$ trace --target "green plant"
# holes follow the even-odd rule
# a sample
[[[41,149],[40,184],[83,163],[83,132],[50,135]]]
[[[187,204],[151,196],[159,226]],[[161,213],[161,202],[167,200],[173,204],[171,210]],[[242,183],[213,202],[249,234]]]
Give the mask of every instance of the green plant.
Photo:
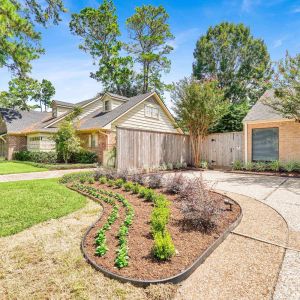
[[[174,165],[174,169],[178,170],[182,168],[182,163],[180,162],[176,162]]]
[[[124,244],[122,244],[117,251],[117,256],[115,260],[115,264],[118,268],[122,268],[128,266],[128,259],[129,259],[127,246],[125,242]]]
[[[57,155],[55,151],[44,152],[40,151],[33,151],[35,152],[27,151],[17,151],[19,152],[14,152],[13,158],[16,160],[21,161],[29,161],[39,163],[49,164],[53,164],[57,162]]]
[[[165,207],[156,207],[152,210],[151,217],[151,229],[154,234],[157,232],[163,232],[165,229],[165,227],[169,220],[169,217],[170,213],[169,208]]]
[[[170,203],[166,197],[164,195],[160,194],[156,194],[153,200],[154,203],[156,207],[169,207]]]
[[[139,184],[135,183],[134,185],[133,183],[132,189],[132,193],[135,194],[139,194],[141,186]]]
[[[276,161],[269,162],[267,166],[267,168],[271,171],[277,172],[280,171],[280,162],[278,160],[274,160]]]
[[[105,176],[101,176],[99,179],[99,183],[102,184],[106,184],[107,182],[107,178]]]
[[[142,199],[143,198],[145,197],[147,192],[147,188],[141,186],[139,189],[139,195]]]
[[[162,232],[158,231],[154,236],[154,245],[152,250],[155,257],[160,260],[167,260],[171,258],[175,253],[175,247],[173,243],[172,239],[170,235],[167,231]]]
[[[114,184],[117,188],[121,188],[123,186],[124,182],[124,180],[122,179],[116,179],[114,183]]]
[[[200,168],[204,169],[208,169],[209,164],[208,163],[207,161],[201,161],[200,164]]]
[[[146,189],[145,191],[144,198],[148,201],[153,201],[155,197],[155,192],[151,189]]]
[[[70,160],[71,163],[82,163],[84,164],[89,163],[93,163],[97,162],[98,158],[96,153],[83,149],[81,149],[81,150],[77,152],[73,152],[71,155]]]
[[[128,192],[132,191],[134,184],[131,182],[125,182],[123,186],[125,191]]]
[[[103,256],[107,253],[108,249],[107,245],[105,244],[107,243],[103,243],[99,246],[97,246],[95,253],[95,255],[99,256]]]
[[[233,170],[242,170],[243,168],[243,162],[239,160],[235,160],[237,161],[234,161],[233,166]]]
[[[254,170],[254,163],[252,162],[247,162],[244,167],[247,171],[251,171]]]
[[[115,182],[114,180],[110,179],[108,180],[107,181],[107,185],[110,187],[114,186]]]
[[[256,164],[255,162],[253,166],[254,170],[261,172],[265,171],[267,168],[267,164],[264,162],[257,162]]]
[[[95,179],[93,177],[89,177],[91,178],[88,178],[88,183],[90,184],[94,184],[95,183]]]
[[[167,163],[166,167],[167,165],[167,170],[173,170],[174,166],[173,168],[173,163]]]
[[[282,167],[284,171],[289,172],[295,172],[300,171],[300,162],[294,161],[288,161],[290,162],[286,162],[282,164]]]
[[[64,184],[70,183],[81,180],[82,182],[83,183],[87,181],[91,176],[94,176],[94,173],[92,172],[74,172],[76,173],[66,174],[61,177],[59,181]]]

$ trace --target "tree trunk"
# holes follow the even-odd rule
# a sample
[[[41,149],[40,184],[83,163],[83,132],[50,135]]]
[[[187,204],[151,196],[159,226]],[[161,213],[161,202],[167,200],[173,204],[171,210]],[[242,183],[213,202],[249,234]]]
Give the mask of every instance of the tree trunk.
[[[192,134],[190,135],[191,139],[192,148],[194,164],[195,167],[199,167],[200,165],[201,160],[199,159],[201,158],[200,153],[200,144],[201,136],[199,135],[192,135]]]

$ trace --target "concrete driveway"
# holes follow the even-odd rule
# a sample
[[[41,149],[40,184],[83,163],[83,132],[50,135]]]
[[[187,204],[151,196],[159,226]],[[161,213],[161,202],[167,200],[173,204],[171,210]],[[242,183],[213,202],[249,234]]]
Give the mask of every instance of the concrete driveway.
[[[300,300],[300,178],[289,178],[269,176],[229,173],[218,171],[205,171],[200,173],[209,186],[216,190],[229,192],[247,196],[253,198],[274,209],[281,215],[288,225],[288,244],[281,247],[280,242],[274,244],[284,249],[284,258],[282,263],[273,295],[273,299],[279,299]],[[260,227],[259,223],[265,216],[260,214],[260,208],[257,212],[253,211],[253,217],[257,217],[257,227]],[[200,172],[187,172],[185,176],[199,176]],[[266,216],[265,223],[268,221]]]

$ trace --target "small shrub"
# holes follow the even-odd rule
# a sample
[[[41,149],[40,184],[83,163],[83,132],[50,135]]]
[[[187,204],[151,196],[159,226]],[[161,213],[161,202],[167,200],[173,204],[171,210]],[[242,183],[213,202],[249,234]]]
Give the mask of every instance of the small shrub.
[[[190,180],[183,190],[181,191],[182,209],[184,217],[184,222],[185,226],[190,227],[201,230],[206,233],[214,229],[215,225],[215,221],[221,212],[218,209],[216,204],[212,201],[206,188],[203,182],[201,177]]]
[[[254,164],[253,167],[254,170],[261,172],[265,171],[267,168],[267,164],[263,162],[258,162]]]
[[[160,174],[153,174],[148,177],[148,187],[152,189],[154,189],[161,188],[162,186],[162,175]]]
[[[92,172],[75,172],[77,173],[66,174],[60,178],[59,182],[65,184],[74,182],[82,180],[84,184],[90,177],[94,177],[94,173]]]
[[[175,253],[175,248],[172,239],[170,235],[167,231],[163,232],[157,232],[154,236],[154,240],[153,253],[156,258],[163,261],[166,260],[170,259]]]
[[[243,168],[243,162],[239,160],[235,160],[237,161],[234,161],[233,166],[233,170],[242,170]]]
[[[267,166],[267,169],[274,172],[279,172],[280,170],[280,162],[278,160],[274,160],[276,161],[269,162]]]
[[[15,160],[24,161],[30,161],[38,163],[50,164],[54,164],[57,163],[57,153],[54,151],[45,152],[43,151],[19,151],[14,153],[14,158]]]
[[[145,194],[144,196],[145,200],[149,201],[153,201],[155,197],[155,193],[152,189],[148,189],[146,188]]]
[[[146,196],[147,192],[148,189],[144,187],[140,187],[139,190],[139,195],[142,199],[143,198]]]
[[[133,194],[139,194],[139,193],[141,186],[139,184],[135,183],[135,185],[134,183],[131,190]]]
[[[168,170],[167,169],[167,166],[164,162],[163,164],[159,166],[159,170],[164,171]]]
[[[182,168],[182,164],[180,162],[176,162],[174,165],[174,169],[178,170]]]
[[[99,183],[102,184],[106,184],[107,182],[107,178],[105,176],[101,176],[99,179]]]
[[[170,213],[168,208],[166,207],[155,207],[152,212],[151,215],[151,229],[154,234],[159,231],[163,232],[164,231],[169,219],[169,215]]]
[[[143,175],[141,174],[134,174],[132,177],[131,181],[132,179],[132,181],[141,185],[144,185],[145,180]]]
[[[282,167],[284,171],[289,172],[299,172],[300,170],[300,163],[296,161],[288,161],[290,162],[283,163]]]
[[[93,177],[89,177],[91,178],[88,178],[88,183],[90,184],[94,184],[95,182],[94,178]]]
[[[104,241],[101,245],[96,248],[95,254],[98,256],[100,256],[100,257],[105,255],[108,250],[108,248],[105,242]]]
[[[120,178],[121,179],[117,179],[114,181],[114,185],[118,188],[121,188],[123,186],[124,182],[124,180]]]
[[[207,161],[201,161],[200,164],[200,168],[204,169],[208,169],[209,165]]]
[[[76,163],[93,163],[97,162],[98,158],[96,153],[86,150],[82,149],[78,152],[74,153],[71,154],[71,158],[70,158],[69,162]]]
[[[167,180],[166,186],[165,188],[166,192],[173,194],[179,194],[186,181],[182,175],[183,174],[181,174],[173,176]]]
[[[85,177],[81,177],[79,180],[79,182],[83,184],[84,183],[86,182],[86,178]]]
[[[130,176],[127,170],[124,170],[117,173],[118,178],[122,179],[124,182],[128,181]]]
[[[174,163],[167,163],[167,170],[173,170],[174,169],[173,164]]]
[[[107,181],[107,185],[110,187],[114,186],[115,182],[114,180],[110,179],[108,180]]]
[[[153,201],[156,207],[169,207],[170,203],[166,197],[165,196],[161,194],[156,194],[153,200]]]
[[[254,170],[254,168],[255,164],[252,162],[247,162],[245,165],[245,170],[250,171]]]
[[[134,184],[131,182],[125,182],[123,186],[125,191],[128,192],[132,191]]]
[[[185,162],[182,163],[182,168],[185,169],[188,167],[187,163]]]

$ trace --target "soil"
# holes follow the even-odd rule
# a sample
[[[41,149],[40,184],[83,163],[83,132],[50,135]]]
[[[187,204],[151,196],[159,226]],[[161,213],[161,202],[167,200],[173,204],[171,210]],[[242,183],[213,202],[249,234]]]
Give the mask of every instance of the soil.
[[[110,205],[103,203],[104,211],[101,218],[90,231],[85,240],[83,246],[89,257],[93,259],[96,264],[114,273],[130,278],[145,280],[151,280],[167,278],[176,275],[189,267],[228,227],[232,223],[237,219],[240,214],[240,207],[234,203],[231,212],[226,204],[224,204],[225,196],[210,191],[211,200],[215,202],[221,211],[221,214],[216,223],[216,227],[211,233],[207,234],[202,233],[198,230],[187,230],[183,228],[181,221],[183,217],[181,210],[180,199],[173,195],[166,195],[171,202],[171,216],[167,227],[172,237],[176,249],[176,253],[169,261],[163,262],[157,260],[152,256],[151,251],[153,244],[153,239],[150,230],[150,218],[153,204],[142,199],[137,196],[119,189],[114,188],[113,191],[124,195],[133,206],[135,213],[133,223],[129,229],[128,241],[129,255],[129,266],[119,269],[114,266],[114,261],[116,257],[116,251],[118,244],[117,234],[120,226],[124,219],[125,209],[120,204],[119,217],[109,230],[106,233],[107,243],[109,250],[102,258],[95,255],[95,238],[96,234],[106,221],[111,209]],[[96,183],[92,186],[108,190],[113,190],[107,186]]]

